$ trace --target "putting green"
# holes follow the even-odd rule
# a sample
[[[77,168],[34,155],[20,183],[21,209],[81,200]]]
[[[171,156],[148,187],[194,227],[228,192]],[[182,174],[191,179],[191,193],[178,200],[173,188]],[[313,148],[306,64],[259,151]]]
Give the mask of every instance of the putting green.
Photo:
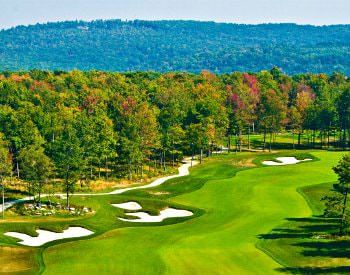
[[[244,170],[233,165],[234,156],[218,156],[208,161],[201,167],[193,168],[190,176],[172,180],[162,186],[152,189],[154,193],[164,193],[160,198],[167,199],[174,203],[205,210],[204,215],[172,225],[117,228],[91,239],[55,245],[45,250],[43,255],[46,268],[44,274],[153,274],[277,274],[282,266],[257,247],[260,235],[269,232],[289,217],[311,217],[312,212],[303,197],[297,192],[297,188],[337,180],[331,168],[341,157],[342,153],[316,152],[312,154],[321,160],[282,167],[260,167]],[[133,201],[142,196],[156,197],[144,190],[127,193]],[[170,198],[175,193],[181,193],[181,189],[186,190],[189,186],[197,191]],[[238,158],[249,159],[257,155],[245,153]]]

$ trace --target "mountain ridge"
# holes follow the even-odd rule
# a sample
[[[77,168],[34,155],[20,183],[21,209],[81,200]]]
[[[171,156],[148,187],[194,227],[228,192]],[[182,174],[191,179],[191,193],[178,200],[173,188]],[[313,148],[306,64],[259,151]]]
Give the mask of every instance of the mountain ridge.
[[[255,72],[277,66],[287,73],[294,74],[311,72],[313,73],[341,71],[350,76],[350,25],[333,25],[325,26],[299,25],[292,23],[273,23],[252,25],[188,20],[171,20],[149,21],[139,20],[125,21],[117,19],[115,20],[67,21],[14,27],[0,31],[0,70],[26,70],[31,69],[66,70],[79,69],[83,70],[130,71],[179,71],[198,72],[202,70],[208,70],[218,73],[225,73],[235,71],[246,71]]]

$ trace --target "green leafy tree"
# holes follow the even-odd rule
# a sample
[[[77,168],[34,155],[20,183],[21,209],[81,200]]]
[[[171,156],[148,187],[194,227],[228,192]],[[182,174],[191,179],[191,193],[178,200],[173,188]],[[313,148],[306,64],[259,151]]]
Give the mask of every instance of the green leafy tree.
[[[2,190],[2,205],[4,208],[5,184],[5,178],[9,176],[11,174],[12,170],[12,158],[10,152],[9,153],[8,143],[5,141],[2,133],[0,133],[0,183]],[[3,219],[4,217],[4,209],[2,209]]]
[[[70,205],[70,194],[74,192],[76,182],[80,178],[81,172],[86,166],[86,160],[84,157],[84,148],[80,145],[82,144],[77,134],[77,130],[75,129],[74,124],[67,123],[63,132],[56,140],[52,145],[51,149],[54,160],[56,164],[57,170],[64,182],[67,203],[66,204],[68,209]]]
[[[343,134],[342,145],[344,150],[346,149],[347,131],[350,127],[350,87],[348,84],[348,87],[342,91],[340,95],[337,100],[337,110],[339,117],[341,129],[343,130]]]
[[[345,231],[345,227],[349,224],[350,220],[349,219],[349,212],[347,209],[347,205],[349,189],[350,179],[350,154],[347,154],[340,160],[337,166],[333,167],[334,172],[338,175],[338,182],[340,183],[334,185],[334,189],[333,194],[325,196],[321,199],[325,202],[325,208],[324,215],[327,217],[339,217],[340,222],[339,225],[339,234],[344,236]]]
[[[22,173],[22,177],[28,182],[28,192],[33,194],[35,201],[35,194],[38,193],[38,200],[41,204],[41,195],[44,185],[49,182],[49,180],[52,175],[54,169],[54,165],[50,158],[44,153],[44,148],[38,145],[31,145],[21,149],[18,157]]]
[[[340,235],[344,235],[344,227],[348,219],[348,215],[346,211],[348,195],[349,191],[350,177],[350,154],[346,154],[342,159],[338,164],[338,165],[333,168],[334,172],[338,175],[338,180],[339,182],[341,195],[343,196],[343,199],[341,207],[340,227],[339,231]]]
[[[293,149],[295,149],[295,141],[294,137],[296,129],[297,130],[301,131],[300,130],[302,123],[302,118],[300,113],[296,107],[294,106],[293,106],[289,109],[288,116],[288,123],[290,127],[292,130],[292,137]]]

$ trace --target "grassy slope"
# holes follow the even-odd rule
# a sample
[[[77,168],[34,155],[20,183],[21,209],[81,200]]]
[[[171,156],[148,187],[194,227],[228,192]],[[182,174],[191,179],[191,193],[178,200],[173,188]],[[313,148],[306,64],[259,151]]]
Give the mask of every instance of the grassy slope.
[[[306,202],[296,189],[305,186],[334,181],[336,176],[331,172],[331,166],[335,164],[340,157],[340,153],[315,152],[321,161],[282,167],[265,167],[241,171],[235,176],[237,169],[229,165],[230,160],[225,157],[221,160],[210,161],[201,168],[194,168],[191,175],[185,179],[178,179],[155,189],[155,191],[164,191],[175,190],[172,186],[178,181],[190,185],[197,181],[201,183],[197,191],[169,199],[173,202],[206,210],[205,215],[177,224],[158,227],[150,226],[125,228],[113,230],[92,239],[66,243],[48,248],[43,255],[46,265],[45,274],[76,274],[80,273],[91,274],[188,274],[271,274],[281,266],[255,246],[260,235],[270,231],[287,217],[306,217],[312,214]],[[142,192],[134,192],[134,196],[143,196]]]
[[[320,184],[310,185],[300,188],[298,191],[306,198],[313,213],[313,216],[309,215],[300,217],[290,215],[284,222],[280,224],[267,234],[262,234],[259,247],[275,258],[278,262],[282,263],[286,266],[279,271],[291,273],[314,274],[350,274],[350,242],[348,238],[340,239],[318,239],[318,237],[330,232],[334,233],[338,232],[338,224],[337,220],[331,219],[326,219],[321,216],[323,212],[324,204],[319,200],[332,189],[333,182],[326,182]],[[329,161],[334,161],[330,158]]]

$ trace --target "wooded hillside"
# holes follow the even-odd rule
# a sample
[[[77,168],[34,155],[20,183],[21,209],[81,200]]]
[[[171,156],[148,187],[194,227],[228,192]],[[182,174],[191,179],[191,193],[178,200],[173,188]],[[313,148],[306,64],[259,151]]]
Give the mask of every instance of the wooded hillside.
[[[80,22],[67,22],[44,24],[39,24],[27,27],[18,27],[7,30],[0,31],[0,70],[22,70],[27,69],[71,70],[73,69],[88,70],[92,69],[123,72],[128,71],[146,71],[151,70],[159,72],[184,71],[198,73],[204,69],[219,73],[225,73],[234,71],[251,72],[256,72],[276,66],[289,74],[305,73],[309,72],[330,74],[335,71],[350,75],[350,25],[344,25],[317,27],[288,24],[241,25],[233,24],[222,24],[210,22],[182,21],[129,21],[112,20],[108,21]]]

